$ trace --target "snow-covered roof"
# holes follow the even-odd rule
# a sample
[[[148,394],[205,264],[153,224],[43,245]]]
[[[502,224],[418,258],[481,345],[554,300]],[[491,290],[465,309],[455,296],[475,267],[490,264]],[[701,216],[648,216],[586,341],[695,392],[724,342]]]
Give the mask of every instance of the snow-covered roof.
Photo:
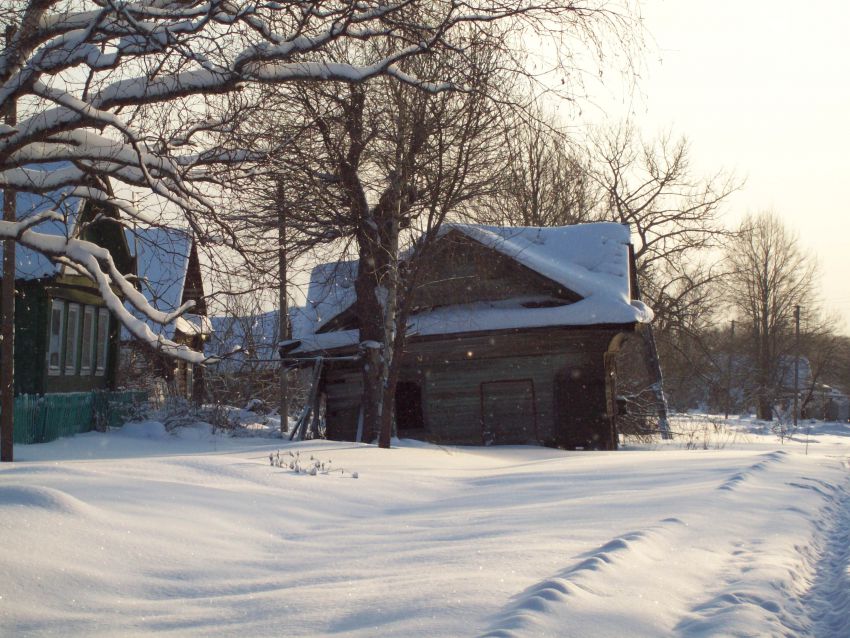
[[[644,303],[630,299],[629,230],[625,225],[607,222],[560,227],[500,227],[453,223],[442,228],[442,235],[455,231],[514,260],[520,264],[582,296],[579,301],[553,307],[526,307],[531,299],[520,298],[441,307],[418,313],[411,318],[408,329],[410,335],[432,335],[533,327],[647,323],[652,319],[652,312]],[[323,349],[355,344],[359,341],[356,330],[322,333],[318,332],[328,321],[349,307],[355,301],[354,280],[357,269],[356,261],[320,265],[313,269],[305,307],[297,321],[293,320],[293,336],[303,342],[300,350]]]
[[[191,234],[185,229],[166,227],[139,227],[125,230],[129,247],[136,260],[137,270],[141,291],[149,303],[158,310],[169,313],[179,308],[182,302],[192,242]],[[176,328],[187,334],[201,333],[209,334],[210,324],[196,315],[186,314],[169,327],[169,333]],[[159,333],[161,327],[150,319],[139,316],[153,329]],[[125,328],[122,333],[122,339],[132,338]]]
[[[559,227],[504,227],[463,224],[451,224],[443,227],[443,233],[457,230],[480,243],[509,257],[521,264],[584,297],[603,295],[628,301],[629,293],[629,277],[628,247],[631,233],[626,225],[608,222],[601,222]]]
[[[356,299],[354,284],[357,275],[358,261],[343,261],[332,263],[320,264],[314,267],[311,273],[305,306],[297,311],[292,318],[292,327],[293,335],[309,334],[318,330],[330,320],[352,305]]]
[[[277,310],[248,316],[210,316],[212,335],[204,348],[206,356],[221,358],[220,367],[238,368],[249,361],[257,368],[278,363],[279,323]]]
[[[66,220],[45,220],[33,228],[40,233],[60,237],[72,237],[76,230],[77,217],[82,209],[83,200],[76,197],[68,197],[69,188],[54,192],[44,195],[22,192],[16,193],[16,217],[18,221],[23,221],[35,215],[50,210],[55,210],[64,216]],[[44,255],[19,244],[15,248],[16,279],[32,280],[51,277],[60,273],[60,267]],[[4,202],[4,192],[0,189],[0,209]],[[2,260],[3,246],[0,241],[0,260]]]

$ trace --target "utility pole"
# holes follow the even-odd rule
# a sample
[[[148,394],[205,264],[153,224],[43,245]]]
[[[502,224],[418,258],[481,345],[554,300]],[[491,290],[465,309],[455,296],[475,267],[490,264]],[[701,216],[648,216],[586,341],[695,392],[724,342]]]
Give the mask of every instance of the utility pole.
[[[279,301],[279,342],[290,340],[288,316],[287,281],[286,215],[285,192],[282,179],[278,179],[276,196],[278,217]],[[279,376],[279,403],[280,431],[284,434],[288,429],[288,414],[289,410],[288,391],[288,373],[285,362],[281,360]]]
[[[724,419],[728,419],[729,413],[731,409],[731,393],[732,371],[733,352],[734,344],[735,324],[735,320],[731,320],[731,324],[730,337],[728,347],[727,367],[726,402]]]
[[[794,314],[795,318],[795,358],[794,375],[793,422],[795,431],[798,424],[798,410],[799,388],[799,377],[800,341],[800,305],[796,305]]]
[[[14,457],[13,453],[14,437],[14,334],[15,306],[15,270],[16,258],[15,253],[16,243],[14,239],[8,239],[3,242],[3,257],[2,284],[0,288],[0,314],[2,314],[2,327],[0,327],[0,378],[0,462],[12,462]],[[16,222],[16,192],[6,187],[4,191],[3,220],[9,222]],[[17,122],[16,97],[7,101],[5,117],[6,125],[15,126]],[[11,47],[15,32],[15,26],[8,25],[5,34],[7,51]]]

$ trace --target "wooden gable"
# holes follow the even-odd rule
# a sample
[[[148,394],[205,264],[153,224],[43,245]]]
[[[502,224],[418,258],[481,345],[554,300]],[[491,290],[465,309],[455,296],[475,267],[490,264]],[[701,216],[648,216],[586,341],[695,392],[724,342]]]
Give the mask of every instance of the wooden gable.
[[[135,272],[135,262],[128,245],[123,226],[118,222],[119,214],[116,208],[96,202],[86,201],[82,208],[76,225],[82,229],[78,238],[108,249],[119,272]],[[89,278],[64,268],[57,281],[61,284],[96,288],[96,284]]]
[[[564,305],[581,300],[581,296],[576,293],[493,249],[485,246],[458,231],[452,230],[439,238],[427,256],[417,279],[412,308],[413,313],[430,309],[456,305],[463,305],[486,301],[498,301],[517,298],[527,299],[528,307],[539,307]],[[353,305],[319,328],[319,333],[357,328],[355,309]]]
[[[425,309],[451,305],[461,305],[484,301],[497,301],[514,298],[529,297],[540,297],[543,304],[547,298],[554,304],[572,303],[581,299],[576,293],[524,266],[512,259],[467,237],[456,231],[451,231],[438,240],[427,260],[414,293],[414,309]]]
[[[194,301],[195,305],[191,312],[200,315],[207,315],[206,299],[204,289],[201,269],[196,242],[193,237],[191,244],[181,302],[183,304],[189,301]]]

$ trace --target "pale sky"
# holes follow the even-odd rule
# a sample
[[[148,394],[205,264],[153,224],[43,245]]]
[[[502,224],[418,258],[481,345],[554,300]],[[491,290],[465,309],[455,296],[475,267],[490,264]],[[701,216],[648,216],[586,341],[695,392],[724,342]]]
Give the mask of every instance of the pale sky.
[[[611,88],[613,107],[603,99],[599,105],[616,118],[617,109],[630,113],[646,135],[668,129],[691,139],[693,165],[706,175],[724,167],[747,179],[744,188],[727,206],[731,226],[747,212],[772,208],[800,235],[802,244],[816,254],[822,271],[822,293],[827,307],[843,316],[843,332],[850,334],[850,202],[848,198],[850,131],[850,2],[835,0],[803,2],[755,0],[646,0],[640,4],[648,36],[644,61],[633,97],[623,100],[622,86]]]

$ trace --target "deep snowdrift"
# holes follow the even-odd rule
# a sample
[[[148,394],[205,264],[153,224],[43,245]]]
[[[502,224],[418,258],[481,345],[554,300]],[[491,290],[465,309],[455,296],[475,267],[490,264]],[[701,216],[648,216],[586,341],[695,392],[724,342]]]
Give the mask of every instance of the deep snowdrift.
[[[395,450],[380,450],[366,445],[323,442],[292,444],[267,439],[214,436],[201,426],[167,434],[158,423],[134,424],[107,434],[93,434],[15,449],[20,462],[0,469],[0,635],[137,635],[475,636],[850,635],[850,503],[847,492],[849,427],[839,424],[816,426],[805,456],[804,435],[783,443],[749,423],[717,432],[698,418],[678,420],[678,429],[696,428],[696,435],[654,447],[607,453],[571,453],[536,447],[446,448],[403,441]],[[335,471],[311,476],[269,466],[269,453],[279,449],[285,461],[296,451],[305,467],[311,455]]]

